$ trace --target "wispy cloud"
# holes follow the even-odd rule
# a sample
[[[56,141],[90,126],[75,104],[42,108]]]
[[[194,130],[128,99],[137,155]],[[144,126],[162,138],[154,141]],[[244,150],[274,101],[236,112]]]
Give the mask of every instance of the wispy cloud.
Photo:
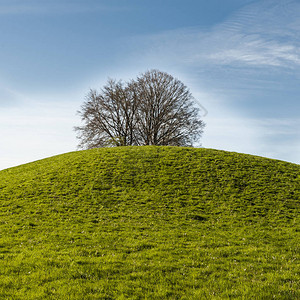
[[[212,28],[186,28],[127,40],[129,58],[124,53],[124,49],[120,50],[120,58],[118,62],[118,68],[115,72],[117,78],[132,78],[138,72],[147,68],[158,67],[173,74],[189,86],[195,97],[209,111],[204,120],[207,124],[202,141],[202,146],[214,148],[254,154],[300,163],[300,138],[298,130],[300,126],[299,117],[287,118],[287,115],[298,114],[299,108],[300,48],[300,2],[293,0],[261,0],[251,4],[238,11],[226,21]],[[74,114],[82,102],[83,96],[75,102],[44,101],[50,105],[43,105],[38,100],[30,103],[11,89],[0,87],[0,105],[22,100],[17,107],[2,107],[0,111],[0,134],[3,138],[0,149],[0,164],[2,168],[28,161],[76,149],[76,142],[72,127],[80,121]],[[122,7],[104,6],[102,1],[82,1],[10,0],[0,1],[0,14],[32,14],[64,12],[69,13],[81,13],[85,11],[123,9]],[[280,110],[288,111],[288,114],[281,114]],[[2,153],[10,153],[4,159]],[[67,96],[74,101],[74,95]]]
[[[300,13],[300,3],[296,1],[286,0],[280,0],[278,1],[259,1],[240,10],[229,20],[221,25],[214,28],[209,38],[222,45],[221,50],[214,51],[207,57],[213,60],[217,63],[226,64],[240,63],[245,65],[254,66],[268,66],[294,68],[296,66],[300,67],[300,23],[299,19]]]
[[[237,12],[226,21],[208,30],[204,30],[200,28],[193,28],[171,31],[143,39],[139,40],[138,43],[144,42],[146,49],[144,54],[149,56],[156,55],[161,57],[168,56],[172,59],[183,64],[202,65],[230,65],[254,67],[260,66],[281,67],[294,69],[300,67],[300,2],[293,0],[268,1],[258,1],[245,7]]]
[[[186,80],[182,79],[189,86],[204,93],[204,97],[195,97],[208,109],[208,115],[204,118],[207,125],[203,137],[202,146],[255,154],[300,163],[299,135],[300,121],[298,114],[299,108],[300,50],[300,2],[295,0],[261,0],[255,1],[239,10],[223,22],[211,28],[184,28],[130,40],[135,65],[140,61],[141,67],[156,66],[175,73],[186,74]]]
[[[265,40],[259,37],[253,36],[240,36],[239,39],[240,43],[235,46],[237,47],[230,47],[229,49],[225,49],[221,51],[207,56],[210,59],[218,63],[223,64],[232,64],[236,63],[245,64],[251,66],[261,66],[284,67],[294,68],[296,65],[300,66],[300,48],[294,45],[288,44],[282,44],[275,41]]]

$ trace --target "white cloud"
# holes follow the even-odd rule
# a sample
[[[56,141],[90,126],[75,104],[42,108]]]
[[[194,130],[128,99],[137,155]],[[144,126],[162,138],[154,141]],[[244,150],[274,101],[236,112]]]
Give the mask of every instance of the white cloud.
[[[297,65],[300,66],[300,48],[296,47],[292,45],[287,45],[281,44],[275,41],[266,41],[260,38],[255,39],[250,36],[245,37],[240,37],[243,42],[235,47],[230,47],[229,49],[225,49],[219,52],[208,55],[208,58],[217,63],[224,64],[243,63],[247,65],[258,66],[288,67],[293,68]]]
[[[225,22],[209,30],[198,28],[183,29],[151,36],[136,38],[127,42],[134,47],[129,49],[132,63],[122,55],[120,70],[113,70],[110,76],[125,79],[134,77],[140,71],[149,68],[161,68],[177,77],[190,87],[196,99],[209,111],[204,120],[207,124],[202,141],[203,147],[213,148],[253,154],[300,163],[300,154],[299,133],[300,123],[299,119],[286,119],[262,118],[243,111],[242,105],[236,110],[236,103],[244,100],[239,91],[232,88],[241,74],[248,80],[248,73],[254,78],[264,70],[266,75],[259,84],[253,80],[250,92],[265,88],[265,84],[275,67],[280,75],[285,68],[299,75],[300,69],[300,3],[296,1],[258,1],[242,9]],[[63,95],[53,97],[56,101],[40,96],[41,101],[36,98],[30,101],[12,90],[2,88],[0,96],[21,100],[23,104],[16,107],[6,107],[0,110],[0,135],[2,139],[0,147],[0,169],[61,153],[75,150],[76,144],[75,134],[71,129],[81,121],[75,114],[83,100],[82,96],[65,95],[64,100],[59,102]],[[13,13],[24,13],[44,11],[69,10],[70,6],[51,5],[45,2],[41,5],[36,1],[27,1],[28,5],[22,6],[23,1],[0,1],[0,13]],[[217,72],[224,67],[221,80],[226,81],[221,88],[211,89],[216,83]],[[210,77],[211,87],[205,87],[201,80]],[[227,71],[226,66],[232,67],[234,71]],[[99,79],[92,84],[98,85]],[[75,98],[74,102],[66,100]],[[231,97],[232,89],[235,94]]]
[[[143,67],[154,66],[172,73],[184,74],[186,78],[178,76],[191,90],[208,111],[208,115],[203,119],[207,124],[202,141],[203,147],[214,148],[253,154],[300,163],[299,134],[300,120],[295,113],[299,107],[298,99],[300,71],[300,2],[293,0],[265,0],[253,2],[238,11],[227,20],[210,29],[196,28],[185,28],[161,33],[156,35],[139,37],[129,41],[131,45],[133,65]],[[288,115],[294,116],[294,119],[288,119]],[[282,118],[274,120],[274,115]]]
[[[147,59],[152,61],[154,56],[161,61],[172,61],[184,65],[196,66],[217,65],[230,65],[254,67],[282,67],[294,69],[300,67],[300,3],[296,1],[283,0],[273,1],[257,1],[253,4],[248,5],[238,11],[226,21],[208,30],[204,30],[201,28],[192,28],[170,31],[148,37],[142,37],[134,43],[134,48],[143,43],[144,49],[142,56]]]

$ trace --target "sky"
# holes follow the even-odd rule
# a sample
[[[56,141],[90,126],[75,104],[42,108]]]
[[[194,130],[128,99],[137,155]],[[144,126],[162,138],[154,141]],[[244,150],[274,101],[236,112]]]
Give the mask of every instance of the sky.
[[[148,70],[155,69],[169,73],[183,82],[191,91],[201,110],[201,117],[206,124],[203,136],[197,144],[203,147],[252,154],[300,164],[300,0],[262,0],[258,1],[242,0],[28,0],[0,0],[0,170],[55,155],[77,150],[78,141],[72,127],[82,125],[77,113],[90,89],[100,89],[111,78],[127,81]]]

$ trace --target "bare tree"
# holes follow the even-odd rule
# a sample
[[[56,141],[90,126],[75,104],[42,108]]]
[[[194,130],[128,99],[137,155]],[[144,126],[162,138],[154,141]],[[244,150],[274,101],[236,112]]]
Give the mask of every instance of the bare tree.
[[[167,73],[156,70],[150,70],[138,77],[137,80],[131,83],[135,91],[135,95],[138,99],[138,111],[137,116],[138,120],[137,133],[140,144],[149,145],[163,145],[186,146],[192,146],[194,140],[200,138],[203,130],[204,124],[199,117],[199,111],[192,95],[188,89],[184,84]]]
[[[201,136],[204,126],[203,121],[199,117],[199,110],[192,95],[188,89],[183,83],[166,73],[155,70],[151,70],[137,77],[137,79],[125,84],[110,79],[99,94],[96,90],[91,90],[81,108],[80,114],[84,125],[74,129],[79,133],[78,137],[81,141],[79,147],[84,148],[89,148],[113,146],[138,145],[159,145],[192,146],[194,141],[198,140]]]
[[[134,134],[134,130],[136,103],[134,97],[132,97],[130,90],[124,86],[122,82],[117,82],[114,80],[109,80],[108,82],[99,93],[95,90],[91,90],[87,96],[86,100],[78,112],[81,117],[84,124],[83,126],[75,127],[75,129],[78,133],[77,137],[81,140],[79,147],[90,149],[90,148],[116,146],[135,145]]]

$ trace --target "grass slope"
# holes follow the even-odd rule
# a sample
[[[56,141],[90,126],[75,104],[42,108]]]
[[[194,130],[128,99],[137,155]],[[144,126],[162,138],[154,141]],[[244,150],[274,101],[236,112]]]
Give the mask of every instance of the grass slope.
[[[119,147],[75,152],[57,156],[6,170],[0,171],[0,299],[232,299],[300,299],[299,228],[300,166],[294,164],[247,155],[214,150],[170,147]]]

